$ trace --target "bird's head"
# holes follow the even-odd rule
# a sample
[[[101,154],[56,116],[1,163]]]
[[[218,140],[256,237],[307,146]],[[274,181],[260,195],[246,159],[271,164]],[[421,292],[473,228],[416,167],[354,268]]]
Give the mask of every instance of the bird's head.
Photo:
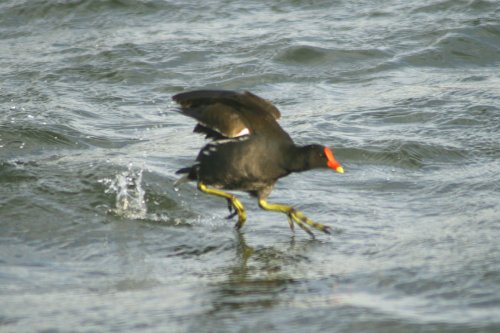
[[[303,147],[307,152],[307,160],[306,164],[308,169],[317,168],[330,168],[334,170],[339,173],[344,173],[344,169],[340,164],[335,158],[330,148],[320,145],[314,144]]]

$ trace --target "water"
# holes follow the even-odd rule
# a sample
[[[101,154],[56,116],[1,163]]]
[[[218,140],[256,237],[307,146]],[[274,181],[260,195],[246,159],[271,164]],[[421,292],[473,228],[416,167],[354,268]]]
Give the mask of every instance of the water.
[[[500,6],[497,1],[330,1],[193,1],[173,2],[154,0],[21,1],[5,0],[0,5],[0,332],[256,332],[500,332],[500,55]],[[225,201],[201,194],[190,184],[174,189],[175,169],[191,164],[204,139],[191,133],[194,122],[173,111],[172,94],[196,88],[247,89],[274,102],[282,112],[281,123],[300,144],[317,142],[331,146],[347,172],[343,176],[324,170],[292,175],[279,182],[269,201],[293,204],[313,219],[333,227],[333,236],[319,235],[314,240],[299,229],[291,233],[284,215],[261,211],[252,198],[238,194],[247,208],[248,220],[240,233],[224,218],[228,213]]]

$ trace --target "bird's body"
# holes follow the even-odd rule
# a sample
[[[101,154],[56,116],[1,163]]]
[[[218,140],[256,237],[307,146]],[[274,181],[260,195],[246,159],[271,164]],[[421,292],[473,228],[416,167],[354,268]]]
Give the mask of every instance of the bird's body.
[[[261,208],[288,213],[291,228],[294,222],[311,234],[304,223],[326,232],[329,228],[306,218],[302,213],[286,205],[268,204],[266,200],[277,180],[293,172],[298,172],[321,167],[329,167],[343,173],[342,168],[328,148],[319,145],[297,146],[290,137],[279,125],[277,120],[280,116],[278,109],[269,102],[248,92],[241,93],[217,90],[199,90],[176,95],[172,98],[181,105],[181,113],[194,118],[199,122],[193,131],[204,134],[212,141],[201,149],[193,166],[181,169],[176,173],[185,174],[186,179],[198,182],[198,188],[203,192],[223,197],[228,200],[230,209],[234,209],[239,218],[237,225],[238,229],[242,226],[246,218],[243,205],[232,195],[221,190],[238,190],[247,192],[258,198]]]

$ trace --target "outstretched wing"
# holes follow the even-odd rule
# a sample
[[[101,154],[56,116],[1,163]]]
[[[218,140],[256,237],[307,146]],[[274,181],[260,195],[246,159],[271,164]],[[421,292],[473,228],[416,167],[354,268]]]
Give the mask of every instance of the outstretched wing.
[[[209,138],[217,140],[224,138],[232,138],[246,135],[250,135],[262,128],[280,128],[276,121],[280,116],[279,110],[271,103],[249,92],[238,93],[238,92],[222,90],[200,90],[177,94],[171,98],[181,105],[180,112],[197,120],[198,123],[193,132],[203,133]]]

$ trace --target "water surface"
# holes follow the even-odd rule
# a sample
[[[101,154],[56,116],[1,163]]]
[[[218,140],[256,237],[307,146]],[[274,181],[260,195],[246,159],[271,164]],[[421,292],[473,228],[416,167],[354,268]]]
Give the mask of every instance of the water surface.
[[[389,1],[382,4],[369,1],[191,1],[175,2],[155,0],[22,1],[8,0],[0,3],[0,332],[254,332],[258,330],[284,332],[500,332],[500,53],[500,5],[495,1]],[[191,164],[204,140],[192,133],[193,121],[175,112],[170,97],[177,92],[204,88],[249,90],[272,101],[282,112],[281,124],[299,144],[320,143],[331,146],[347,172],[341,175],[323,170],[291,175],[278,183],[269,200],[292,204],[316,221],[332,226],[333,236],[319,235],[314,240],[300,230],[291,233],[284,215],[261,211],[253,199],[238,193],[248,211],[248,221],[239,233],[232,228],[225,201],[198,193],[192,184],[174,188],[176,169]]]

